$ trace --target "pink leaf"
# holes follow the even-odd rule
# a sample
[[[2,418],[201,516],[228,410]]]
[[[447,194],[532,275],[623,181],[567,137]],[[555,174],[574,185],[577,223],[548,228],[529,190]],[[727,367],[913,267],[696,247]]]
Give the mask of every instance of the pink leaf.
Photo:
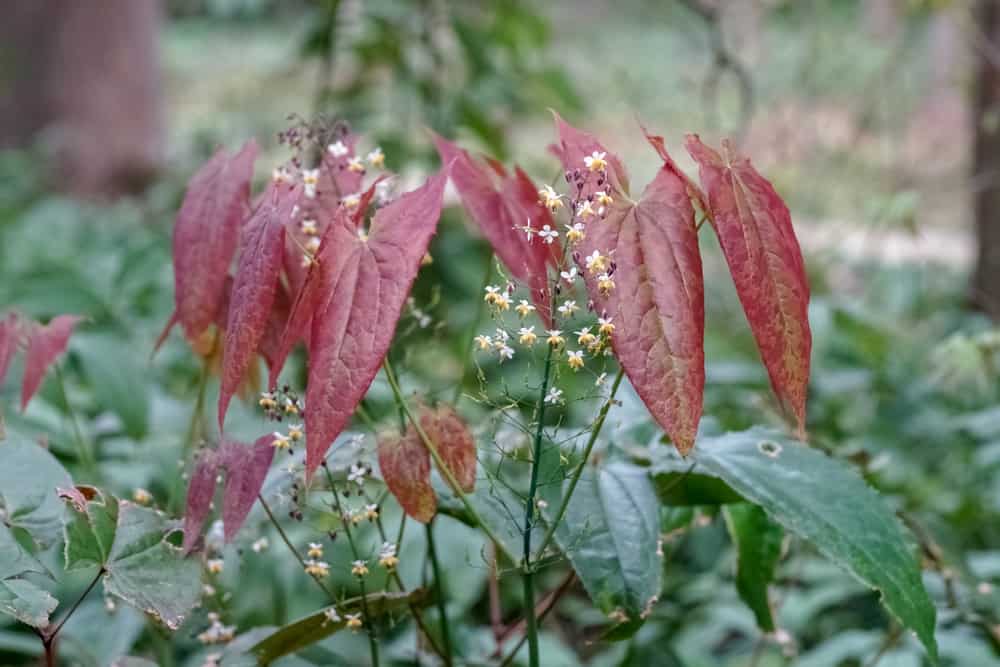
[[[7,315],[0,323],[0,386],[2,386],[11,361],[17,350],[20,336],[20,328],[18,316],[12,312]]]
[[[581,257],[596,252],[614,262],[613,289],[604,294],[598,286],[599,271],[591,271],[581,265],[596,312],[611,318],[615,328],[611,339],[617,357],[629,379],[647,408],[681,453],[687,453],[693,446],[702,411],[705,378],[703,276],[692,202],[687,180],[673,163],[658,137],[647,137],[665,162],[636,204],[618,189],[605,219],[587,223],[586,236],[578,248]],[[618,162],[596,139],[556,119],[563,145],[559,154],[573,161],[563,167],[585,169],[581,156],[605,152],[610,166]]]
[[[605,158],[608,163],[607,175],[609,182],[601,183],[595,175],[585,181],[579,195],[585,198],[601,190],[628,196],[629,186],[627,173],[619,157],[611,153],[592,135],[567,124],[558,114],[553,112],[560,143],[550,146],[550,150],[559,158],[567,172],[578,171],[582,174],[587,175],[585,159],[596,153],[605,153]]]
[[[440,217],[444,186],[448,175],[446,168],[417,190],[407,194],[376,212],[368,237],[362,239],[352,225],[334,222],[329,240],[323,243],[319,259],[321,270],[319,293],[325,301],[313,317],[309,353],[310,363],[306,402],[307,474],[311,475],[346,424],[376,375],[390,344],[403,307]]]
[[[434,140],[443,163],[452,163],[451,177],[466,210],[514,278],[524,283],[531,289],[532,299],[543,322],[547,327],[551,326],[550,300],[546,266],[552,261],[553,246],[548,246],[537,237],[531,242],[520,228],[529,223],[538,231],[546,224],[553,225],[549,212],[537,203],[538,197],[537,190],[526,175],[519,170],[514,178],[509,177],[499,164],[491,163],[492,170],[474,161],[468,153],[440,136],[434,135]],[[495,175],[505,179],[497,185]],[[558,247],[553,248],[558,255]]]
[[[796,418],[800,435],[804,436],[805,410],[811,351],[811,334],[808,319],[809,287],[802,256],[787,207],[769,182],[727,142],[723,142],[723,156],[706,146],[695,134],[687,137],[687,150],[700,166],[700,178],[706,191],[713,224],[774,391],[780,401]]]
[[[196,461],[190,477],[188,488],[184,521],[184,530],[183,549],[185,553],[190,552],[199,539],[202,528],[211,508],[211,504],[214,497],[217,478],[222,460],[218,451],[209,449],[202,449],[197,455]]]
[[[380,470],[384,481],[407,515],[423,523],[427,523],[435,516],[437,503],[436,495],[430,482],[430,456],[415,429],[410,425],[405,435],[401,436],[397,433],[385,434],[378,438],[377,451]]]
[[[223,519],[225,540],[229,542],[234,538],[243,524],[259,494],[274,456],[273,433],[258,438],[250,447],[234,441],[225,441],[221,451],[222,460],[227,472],[225,484],[222,515]]]
[[[240,227],[247,211],[254,160],[258,151],[256,142],[251,140],[233,157],[222,148],[200,169],[190,181],[175,225],[173,239],[176,314],[189,340],[194,340],[212,324],[224,294],[225,282],[238,241]]]
[[[291,217],[292,210],[298,200],[299,190],[273,181],[261,203],[243,229],[241,251],[231,294],[226,331],[218,414],[220,430],[230,401],[240,385],[266,331],[275,299],[282,262],[285,224]]]
[[[45,326],[35,324],[29,333],[22,387],[21,408],[22,412],[38,389],[48,369],[65,350],[74,328],[82,318],[74,315],[62,315],[54,318]]]
[[[441,404],[436,410],[425,409],[420,416],[421,427],[436,446],[442,459],[464,492],[471,493],[475,487],[477,462],[475,441],[467,425],[451,406]]]

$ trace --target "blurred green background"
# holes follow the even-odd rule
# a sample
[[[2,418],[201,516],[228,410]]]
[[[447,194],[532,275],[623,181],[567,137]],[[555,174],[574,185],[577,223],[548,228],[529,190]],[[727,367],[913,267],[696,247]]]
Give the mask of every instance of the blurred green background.
[[[999,339],[989,316],[1000,278],[975,258],[993,243],[983,231],[997,214],[983,200],[1000,186],[988,148],[999,110],[980,89],[994,72],[1000,37],[997,21],[971,2],[882,0],[594,1],[325,0],[106,0],[81,13],[71,0],[15,7],[6,28],[0,138],[0,311],[14,309],[43,320],[61,312],[87,315],[64,364],[70,410],[51,378],[24,415],[16,410],[18,366],[2,388],[0,408],[10,429],[43,438],[76,474],[72,419],[99,451],[101,482],[127,497],[137,486],[152,491],[158,506],[177,510],[175,488],[200,366],[176,334],[151,361],[152,344],[173,308],[170,231],[186,180],[219,143],[232,147],[255,135],[264,149],[256,171],[260,183],[284,157],[276,137],[290,116],[346,118],[405,180],[437,168],[425,126],[504,161],[518,161],[541,183],[560,173],[546,146],[552,140],[550,108],[596,134],[625,160],[635,184],[644,184],[658,167],[636,121],[665,136],[682,168],[694,172],[680,145],[686,132],[735,137],[790,205],[812,280],[813,363],[808,424],[813,443],[854,464],[922,534],[927,583],[938,605],[940,648],[945,665],[1000,665],[1000,475]],[[917,641],[892,629],[875,596],[795,541],[779,566],[776,605],[782,633],[762,638],[732,586],[734,556],[720,518],[698,509],[664,511],[663,534],[672,536],[661,602],[637,638],[619,644],[592,642],[603,619],[575,589],[545,623],[544,665],[765,665],[914,667],[924,663]],[[414,293],[415,305],[433,318],[426,329],[406,315],[395,352],[409,387],[448,395],[459,376],[488,253],[450,194],[450,205]],[[715,239],[705,228],[708,387],[705,412],[725,428],[780,422]],[[204,611],[170,641],[127,608],[111,613],[93,599],[66,629],[64,653],[78,664],[106,664],[126,652],[154,656],[162,664],[202,665],[210,652],[193,638],[205,626]],[[321,598],[278,548],[252,559],[241,544],[226,554],[227,619],[241,630],[283,622],[321,606]],[[447,555],[454,635],[473,656],[488,622],[478,536],[446,519],[436,525]],[[655,437],[632,395],[610,421],[608,440],[625,450]],[[32,664],[41,649],[33,637],[0,616],[0,664]],[[364,651],[363,637],[337,635],[297,664],[348,664]],[[233,409],[233,435],[251,438],[263,428],[250,407]],[[388,389],[377,380],[370,397],[377,415],[391,413]],[[514,362],[501,369],[516,391],[526,367]],[[591,404],[571,407],[567,424],[586,424]],[[504,599],[517,599],[516,585],[505,584]]]

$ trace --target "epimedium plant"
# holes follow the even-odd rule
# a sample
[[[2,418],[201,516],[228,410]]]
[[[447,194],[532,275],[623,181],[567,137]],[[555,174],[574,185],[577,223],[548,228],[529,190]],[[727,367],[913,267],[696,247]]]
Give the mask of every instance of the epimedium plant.
[[[737,589],[764,632],[777,632],[768,592],[787,534],[796,535],[879,593],[889,611],[916,634],[936,662],[935,614],[906,534],[885,502],[849,468],[806,444],[806,400],[811,345],[808,280],[788,209],[770,183],[728,142],[718,152],[690,134],[685,147],[698,166],[700,185],[678,168],[661,138],[641,129],[663,164],[636,198],[622,160],[596,138],[555,116],[557,139],[550,150],[562,165],[563,185],[539,185],[523,170],[473,156],[441,136],[432,137],[444,166],[420,186],[397,197],[381,149],[361,150],[362,140],[341,122],[298,122],[279,136],[292,153],[255,197],[250,187],[258,148],[252,140],[234,154],[222,148],[191,179],[174,228],[175,311],[161,339],[177,324],[205,365],[188,440],[193,450],[181,546],[171,544],[172,523],[154,511],[64,479],[50,489],[70,507],[63,516],[66,567],[94,566],[106,589],[175,626],[200,597],[210,607],[223,543],[234,540],[257,502],[303,571],[329,599],[329,605],[284,627],[240,634],[216,610],[198,639],[267,664],[346,629],[367,634],[371,664],[380,664],[380,635],[390,620],[409,613],[417,626],[418,646],[448,665],[464,662],[451,631],[431,523],[439,512],[456,518],[484,534],[491,570],[521,579],[520,622],[494,630],[493,662],[508,665],[526,644],[526,663],[540,665],[539,623],[575,578],[608,620],[606,640],[634,635],[658,603],[664,564],[662,506],[717,505],[738,550]],[[499,262],[499,278],[484,282],[483,306],[468,346],[478,369],[479,391],[463,395],[465,367],[452,402],[411,394],[391,352],[403,343],[396,328],[405,312],[426,318],[409,295],[438,224],[448,180]],[[720,433],[701,421],[705,381],[704,292],[699,230],[707,220],[718,238],[787,427]],[[613,455],[603,427],[629,385],[673,447],[653,446],[643,460]],[[255,403],[273,425],[248,445],[229,435],[225,422],[233,396],[255,383],[258,355],[268,364],[267,387]],[[434,589],[408,587],[399,571],[402,537],[409,519],[424,524]],[[60,338],[26,346],[33,385],[66,343],[73,320],[55,320],[46,328],[34,324],[30,338]],[[337,591],[324,553],[335,539],[347,540],[353,588]],[[138,529],[151,552],[119,578],[116,540]],[[525,360],[525,391],[516,395],[479,363],[487,357],[500,364]],[[214,370],[220,377],[216,435],[201,425],[207,384]],[[365,398],[380,373],[393,398],[395,415],[374,415]],[[301,343],[308,357],[304,391],[282,373],[290,355]],[[11,594],[31,572],[28,550],[0,573]],[[564,428],[561,418],[572,402],[596,406],[584,429]],[[541,572],[565,560],[570,576],[540,599]],[[15,323],[0,328],[0,371],[15,347]],[[314,541],[297,545],[283,524],[317,526]],[[17,617],[36,626],[47,648],[59,627],[49,630],[46,616]],[[221,523],[201,537],[222,481]],[[395,533],[385,520],[391,497],[404,511]],[[273,490],[275,453],[288,458]],[[168,568],[175,585],[150,590]],[[26,455],[48,456],[32,443],[21,443]],[[16,514],[4,495],[5,523]],[[372,435],[350,435],[353,422]]]

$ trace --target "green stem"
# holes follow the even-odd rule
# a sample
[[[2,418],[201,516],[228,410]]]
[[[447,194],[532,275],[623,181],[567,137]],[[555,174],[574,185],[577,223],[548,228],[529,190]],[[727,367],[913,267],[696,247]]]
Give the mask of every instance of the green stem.
[[[400,388],[391,369],[388,359],[383,363],[387,371],[387,375],[397,405],[401,408],[415,428],[424,445],[428,450],[439,472],[445,479],[452,491],[460,501],[468,514],[484,532],[487,536],[507,557],[516,562],[517,558],[497,536],[471,503],[448,466],[444,462],[435,443],[428,435],[407,405]]]
[[[304,559],[298,549],[293,544],[280,524],[277,520],[268,504],[260,493],[258,499],[273,526],[275,527],[281,539],[299,563],[304,572],[306,569],[306,564]],[[336,601],[335,597],[328,587],[324,584],[320,578],[314,575],[310,575],[311,577],[331,601]]]
[[[365,580],[363,576],[358,576],[362,610],[365,628],[368,636],[372,667],[379,667],[379,651],[374,623],[374,619],[369,611],[366,594]],[[360,554],[357,548],[350,525],[350,521],[345,518],[338,492],[332,485],[332,477],[324,461],[322,465],[328,476],[328,480],[331,484],[331,491],[334,502],[334,506],[341,519],[354,560],[361,560]]]
[[[474,337],[481,321],[485,302],[482,297],[492,278],[493,263],[494,257],[493,253],[489,252],[486,257],[485,269],[481,288],[476,296],[477,305],[474,318],[469,328],[468,334],[464,340],[469,340],[463,351],[461,371],[452,401],[453,404],[457,404],[461,397],[463,388],[468,371]]]
[[[535,513],[535,496],[537,491],[544,423],[546,400],[551,371],[553,345],[547,348],[543,377],[536,409],[536,429],[533,441],[531,471],[528,494],[525,501],[525,515],[523,531],[523,551],[522,570],[526,626],[529,648],[529,666],[534,667],[539,666],[539,653],[534,592],[534,572],[531,559],[531,536]]]
[[[72,427],[74,442],[81,463],[96,482],[98,474],[93,452],[83,437],[76,415],[68,399],[61,364],[55,364],[57,382],[63,407],[67,414]]]
[[[210,374],[208,360],[204,358],[199,376],[196,402],[189,423],[185,439],[182,444],[181,459],[186,459],[194,445],[195,440],[201,436],[203,413],[208,381]],[[177,504],[181,490],[183,479],[178,473],[171,488],[167,506],[175,511],[178,509]]]
[[[96,585],[105,571],[104,567],[100,567],[94,577],[84,591],[77,599],[70,609],[52,631],[45,633],[45,640],[52,643],[62,628],[74,613],[83,601]]]
[[[428,549],[428,555],[431,562],[434,575],[437,603],[441,633],[445,653],[444,657],[445,665],[449,667],[453,664],[451,639],[448,619],[446,613],[442,578],[434,540],[432,522],[425,525]]]
[[[558,509],[541,542],[535,557],[539,558],[553,538],[559,524],[563,519],[569,503],[604,424],[609,411],[614,402],[615,397],[624,376],[624,370],[620,368],[615,378],[608,398],[602,407],[592,428],[590,436],[585,446],[581,461],[571,476],[570,483],[563,496]]]

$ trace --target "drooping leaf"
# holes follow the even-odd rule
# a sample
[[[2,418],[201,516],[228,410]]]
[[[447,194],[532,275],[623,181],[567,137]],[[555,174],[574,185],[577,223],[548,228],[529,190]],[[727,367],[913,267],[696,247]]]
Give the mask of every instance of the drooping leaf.
[[[45,627],[49,621],[49,616],[58,604],[56,599],[46,591],[24,577],[31,574],[46,577],[52,577],[47,569],[20,544],[5,524],[0,521],[0,612],[8,614],[27,624],[37,628]]]
[[[537,189],[520,169],[513,178],[497,163],[492,163],[492,169],[475,161],[468,153],[440,136],[433,135],[442,162],[452,164],[450,177],[456,188],[468,213],[513,277],[528,286],[538,313],[545,325],[551,327],[551,305],[547,275],[547,267],[557,249],[540,242],[530,243],[521,228],[530,222],[535,230],[540,230],[546,224],[555,226],[548,211],[537,203],[538,198]]]
[[[706,191],[711,220],[723,250],[739,296],[775,393],[781,402],[797,419],[800,434],[804,434],[806,398],[810,364],[811,334],[808,319],[809,287],[801,251],[795,235],[788,209],[771,184],[757,172],[748,159],[742,156],[727,142],[723,142],[723,155],[704,145],[696,135],[688,135],[687,150],[699,165],[701,181]]]
[[[730,535],[737,548],[736,586],[740,597],[753,611],[760,629],[765,632],[775,632],[775,623],[768,595],[768,586],[774,580],[776,567],[781,555],[784,532],[781,526],[771,521],[759,506],[747,503],[726,505],[723,512]]]
[[[425,185],[380,209],[375,215],[368,235],[362,238],[356,230],[345,224],[336,225],[329,243],[324,242],[319,259],[322,273],[320,292],[326,300],[313,318],[309,354],[310,365],[306,400],[307,474],[311,475],[338,434],[342,431],[376,375],[390,344],[403,307],[440,216],[444,187],[448,174],[446,169],[429,179]]]
[[[203,448],[196,455],[196,461],[191,474],[188,487],[184,520],[184,530],[183,549],[185,553],[190,552],[197,542],[206,519],[211,509],[211,505],[215,494],[217,479],[221,464],[221,457],[218,450]]]
[[[3,385],[7,371],[15,353],[16,353],[20,336],[19,318],[15,313],[11,312],[6,315],[0,323],[0,388]]]
[[[266,332],[277,292],[279,275],[281,271],[285,224],[292,218],[292,210],[299,198],[299,190],[273,180],[256,210],[243,228],[240,255],[232,289],[226,328],[223,363],[218,412],[218,422],[221,429],[231,397],[239,388]]]
[[[443,404],[434,409],[425,409],[420,416],[421,426],[437,447],[441,458],[464,492],[471,493],[475,488],[477,462],[475,441],[468,426],[452,407]]]
[[[612,189],[614,183],[604,183],[614,199],[603,219],[584,219],[586,236],[578,246],[577,256],[587,257],[596,252],[609,263],[605,270],[580,264],[596,312],[612,319],[615,329],[611,337],[614,350],[629,379],[649,411],[683,454],[692,449],[702,411],[704,382],[704,324],[703,275],[690,189],[686,180],[663,149],[664,164],[635,204],[620,187]],[[563,160],[565,170],[583,170],[580,192],[597,191],[601,172],[587,172],[582,158],[597,152],[607,154],[609,180],[620,163],[596,139],[557,118]],[[614,289],[601,290],[600,274],[607,273],[613,281]],[[649,137],[655,149],[662,150],[662,139]]]
[[[250,139],[235,156],[221,148],[194,176],[189,183],[174,229],[173,246],[176,314],[188,340],[194,340],[213,322],[224,294],[226,277],[238,243],[239,231],[248,207],[253,166],[258,150],[256,142]]]
[[[222,513],[223,519],[225,540],[231,542],[243,524],[259,494],[274,456],[273,433],[258,438],[250,447],[234,441],[226,441],[223,445],[221,456],[226,472]]]
[[[118,520],[114,540],[105,569],[104,586],[106,591],[121,598],[142,611],[156,615],[168,628],[177,629],[198,600],[200,593],[200,566],[196,560],[184,558],[181,549],[173,546],[166,539],[171,530],[164,516],[153,509],[145,508],[124,500],[119,502]]]
[[[361,596],[344,600],[338,604],[321,610],[280,628],[255,645],[250,650],[264,666],[279,658],[296,652],[328,637],[346,627],[345,615],[359,612],[363,609]],[[423,607],[430,603],[431,597],[426,589],[418,588],[406,593],[396,593],[382,592],[368,594],[364,600],[370,616],[376,619],[384,615],[399,613],[411,608]],[[339,620],[331,620],[330,616],[334,611]]]
[[[54,318],[46,325],[33,325],[28,333],[28,344],[25,360],[24,375],[22,383],[21,407],[23,411],[41,384],[47,370],[64,351],[75,326],[83,318],[73,315],[62,315]]]
[[[403,436],[395,432],[380,434],[377,445],[377,453],[381,475],[388,488],[400,504],[406,514],[420,522],[427,523],[434,517],[437,507],[437,499],[430,478],[430,455],[411,423]]]
[[[820,552],[870,587],[880,592],[882,601],[901,623],[915,632],[936,662],[935,609],[923,585],[919,564],[896,517],[878,494],[862,479],[844,465],[773,430],[756,427],[750,430],[701,439],[692,457],[704,472],[718,476],[747,499],[762,507],[766,513],[789,531],[814,544]]]
[[[79,486],[59,490],[59,496],[69,504],[69,515],[65,523],[64,536],[64,554],[66,571],[90,567],[103,567],[109,558],[117,526],[118,514],[118,499],[112,496],[107,497],[99,490],[94,487]]]
[[[0,505],[4,512],[4,522],[9,526],[24,529],[42,549],[55,543],[61,535],[64,512],[63,504],[57,494],[57,489],[72,486],[71,478],[59,462],[46,450],[35,443],[9,433],[8,438],[0,443]]]
[[[646,470],[633,465],[614,463],[593,471],[585,471],[568,506],[564,520],[559,525],[555,534],[556,543],[567,557],[595,605],[619,625],[633,633],[649,613],[661,590],[662,551],[659,544],[659,507],[653,487]]]

